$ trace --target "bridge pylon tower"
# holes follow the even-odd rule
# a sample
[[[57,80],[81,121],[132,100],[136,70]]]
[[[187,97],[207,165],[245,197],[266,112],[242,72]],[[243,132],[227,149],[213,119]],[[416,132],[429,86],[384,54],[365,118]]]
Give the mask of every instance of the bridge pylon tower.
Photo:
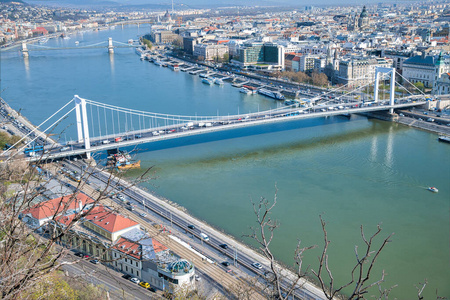
[[[394,105],[395,87],[395,68],[377,67],[375,70],[375,75],[374,96],[374,101],[378,103],[378,99],[379,81],[380,77],[379,75],[380,73],[385,74],[390,74],[390,88],[389,97],[390,95],[389,105],[392,106]],[[393,112],[393,108],[390,108],[389,112],[392,114]]]
[[[77,126],[78,142],[84,142],[85,149],[86,151],[86,155],[89,160],[90,156],[90,138],[89,131],[87,114],[86,105],[86,99],[81,98],[77,95],[74,96],[75,108],[76,112]]]
[[[22,42],[22,54],[24,58],[30,57],[29,56],[27,45],[27,43],[26,42]]]
[[[109,54],[113,54],[114,52],[114,48],[112,38],[110,38],[112,37],[108,38],[108,50]]]

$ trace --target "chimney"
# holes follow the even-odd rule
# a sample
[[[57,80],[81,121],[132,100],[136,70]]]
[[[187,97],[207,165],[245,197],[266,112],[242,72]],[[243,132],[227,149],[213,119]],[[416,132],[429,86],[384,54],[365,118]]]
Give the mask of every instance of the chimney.
[[[79,201],[79,210],[81,213],[83,206],[82,202],[80,199]]]

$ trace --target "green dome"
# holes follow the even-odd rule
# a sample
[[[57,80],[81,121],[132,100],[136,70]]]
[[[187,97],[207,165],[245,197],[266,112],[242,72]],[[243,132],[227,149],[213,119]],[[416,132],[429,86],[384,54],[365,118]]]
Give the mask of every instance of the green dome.
[[[178,273],[186,269],[189,270],[191,267],[191,265],[187,260],[181,259],[179,260],[178,260],[169,264],[168,267],[168,268],[170,271]]]
[[[360,18],[367,18],[368,16],[367,9],[366,11],[366,6],[364,6],[362,11],[360,15]]]

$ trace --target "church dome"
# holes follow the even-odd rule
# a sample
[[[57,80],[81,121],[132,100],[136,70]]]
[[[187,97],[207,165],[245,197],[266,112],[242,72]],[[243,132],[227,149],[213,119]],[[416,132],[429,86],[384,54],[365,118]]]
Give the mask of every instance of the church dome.
[[[169,12],[167,11],[169,10],[167,10],[163,17],[165,20],[171,20],[171,16]]]
[[[360,15],[360,18],[367,18],[368,16],[367,9],[366,11],[366,6],[364,6],[362,11]]]

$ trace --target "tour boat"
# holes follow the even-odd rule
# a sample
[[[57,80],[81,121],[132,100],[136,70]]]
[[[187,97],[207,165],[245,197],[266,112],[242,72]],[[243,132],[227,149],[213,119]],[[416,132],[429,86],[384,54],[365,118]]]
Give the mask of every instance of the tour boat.
[[[278,91],[274,91],[263,88],[262,88],[258,90],[258,94],[259,93],[266,96],[273,98],[277,100],[283,100],[286,98]]]

